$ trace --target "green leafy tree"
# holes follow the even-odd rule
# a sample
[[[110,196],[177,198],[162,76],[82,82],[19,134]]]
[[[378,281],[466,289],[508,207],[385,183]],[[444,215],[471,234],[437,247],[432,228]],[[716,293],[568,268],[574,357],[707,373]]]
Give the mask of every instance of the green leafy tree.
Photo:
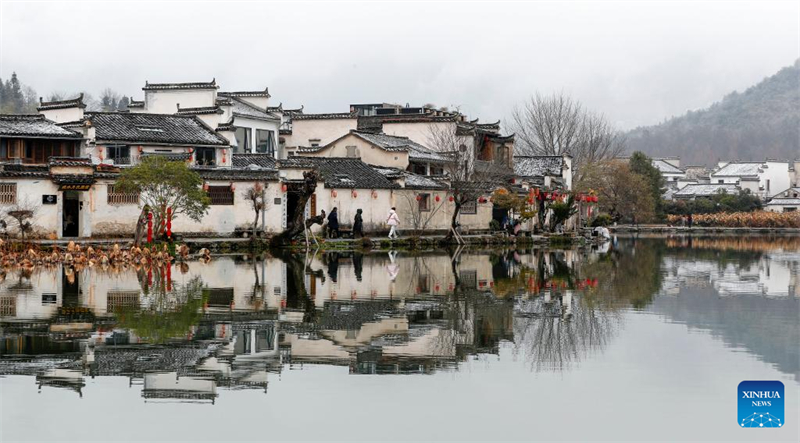
[[[661,173],[652,163],[651,158],[639,151],[635,151],[630,158],[629,165],[630,171],[643,177],[647,184],[647,188],[652,197],[654,204],[654,211],[657,219],[663,219],[664,215],[664,210],[662,196],[665,190],[665,184],[664,179]]]
[[[552,211],[553,217],[551,227],[551,231],[555,229],[555,227],[566,222],[569,218],[577,213],[577,207],[575,204],[575,199],[573,195],[569,195],[565,202],[555,202],[549,205]]]
[[[150,156],[143,158],[139,164],[131,168],[123,170],[120,178],[116,185],[122,192],[139,194],[141,203],[152,210],[154,215],[154,224],[157,228],[157,232],[161,232],[167,223],[167,210],[171,207],[170,221],[182,214],[193,220],[200,222],[208,210],[210,200],[206,192],[202,190],[203,179],[195,172],[190,169],[185,162],[171,161],[161,156]]]

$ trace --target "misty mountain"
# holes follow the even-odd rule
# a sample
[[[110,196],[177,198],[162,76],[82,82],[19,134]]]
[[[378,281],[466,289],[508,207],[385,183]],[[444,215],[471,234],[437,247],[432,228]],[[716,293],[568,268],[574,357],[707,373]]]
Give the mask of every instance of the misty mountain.
[[[658,125],[637,128],[627,133],[627,147],[630,152],[638,150],[652,156],[680,156],[682,165],[699,164],[711,165],[720,160],[762,160],[766,158],[791,159],[800,158],[800,59],[791,66],[782,69],[777,73],[742,92],[732,92],[706,109],[688,112],[682,116],[672,118]]]

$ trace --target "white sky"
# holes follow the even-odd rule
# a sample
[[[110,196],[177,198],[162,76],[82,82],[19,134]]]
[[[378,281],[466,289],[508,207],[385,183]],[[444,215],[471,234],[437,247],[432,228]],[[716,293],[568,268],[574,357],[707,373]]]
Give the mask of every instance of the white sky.
[[[306,112],[344,112],[350,103],[387,101],[400,103],[454,105],[485,122],[507,117],[512,107],[533,92],[565,91],[595,110],[606,113],[621,129],[656,123],[672,115],[707,106],[733,90],[742,90],[800,58],[800,1],[709,2],[528,2],[524,3],[344,2],[307,3],[241,2],[17,2],[0,0],[0,78],[7,79],[13,70],[40,94],[86,90],[95,94],[107,87],[141,100],[144,82],[208,81],[214,76],[225,90],[260,89],[268,85],[275,104],[282,101],[285,107],[304,105]]]

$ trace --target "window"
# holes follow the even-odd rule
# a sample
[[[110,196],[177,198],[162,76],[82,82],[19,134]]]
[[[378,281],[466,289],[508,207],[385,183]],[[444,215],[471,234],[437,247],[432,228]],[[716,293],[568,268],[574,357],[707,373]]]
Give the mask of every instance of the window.
[[[718,184],[724,184],[724,179],[719,179],[718,182]]]
[[[419,194],[418,198],[419,208],[420,211],[425,212],[430,211],[430,194]]]
[[[115,165],[130,165],[130,150],[129,146],[119,145],[117,146],[109,146],[106,148],[107,152],[106,158],[109,160],[112,160]]]
[[[274,157],[275,153],[275,145],[274,132],[269,130],[262,130],[258,129],[256,132],[256,152],[261,153],[265,153],[270,155]]]
[[[17,188],[17,183],[0,183],[0,204],[16,204]]]
[[[311,147],[315,147],[315,148],[320,146],[321,140],[319,139],[309,139],[310,148]]]
[[[216,148],[197,148],[195,151],[195,161],[196,165],[201,165],[212,166],[216,165]]]
[[[440,176],[444,175],[444,171],[443,167],[437,166],[431,166],[430,169],[430,175],[433,176]]]
[[[425,164],[415,163],[411,163],[409,166],[410,171],[414,173],[414,174],[423,175],[427,175],[427,169]]]
[[[476,214],[477,212],[477,201],[473,200],[466,202],[462,204],[460,211],[461,214]]]
[[[249,153],[251,150],[251,135],[252,133],[250,128],[243,128],[237,127],[235,131],[235,136],[237,145],[234,149],[234,153]]]
[[[124,193],[116,190],[115,185],[109,184],[107,187],[107,203],[110,205],[139,204],[139,193],[134,192],[132,193]]]
[[[230,186],[226,186],[209,186],[207,191],[210,199],[211,200],[210,205],[234,205],[234,192]]]
[[[351,158],[358,158],[357,146],[346,146],[346,157]]]

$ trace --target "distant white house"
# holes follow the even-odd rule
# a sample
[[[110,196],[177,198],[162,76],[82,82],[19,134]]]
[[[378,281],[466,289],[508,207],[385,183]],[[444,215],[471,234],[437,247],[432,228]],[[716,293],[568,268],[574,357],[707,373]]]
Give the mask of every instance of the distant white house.
[[[668,158],[653,158],[652,161],[653,166],[656,167],[664,178],[667,186],[673,188],[678,188],[678,181],[686,178],[686,172],[680,168],[680,160],[676,157],[670,157]]]
[[[777,194],[765,205],[765,209],[774,212],[793,212],[800,211],[800,187],[793,187]]]
[[[672,194],[674,199],[694,200],[698,198],[708,198],[723,192],[729,194],[738,194],[741,189],[738,185],[734,184],[689,184]]]
[[[710,184],[734,184],[764,199],[771,197],[790,187],[790,171],[789,162],[768,160],[763,162],[744,162],[736,161],[720,163],[717,169],[710,174]]]

